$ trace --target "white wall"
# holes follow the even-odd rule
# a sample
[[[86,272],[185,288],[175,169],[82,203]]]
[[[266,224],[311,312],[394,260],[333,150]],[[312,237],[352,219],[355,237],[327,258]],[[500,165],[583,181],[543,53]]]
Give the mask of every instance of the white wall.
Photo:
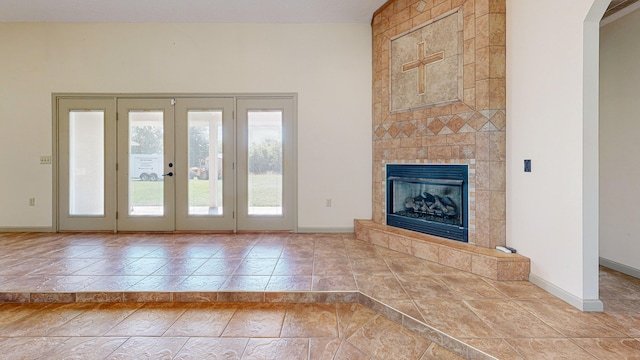
[[[597,206],[597,76],[598,22],[607,5],[608,0],[593,0],[543,0],[533,1],[507,0],[507,105],[509,122],[507,129],[507,243],[531,259],[531,280],[576,306],[586,310],[599,310],[602,306],[598,299]],[[523,159],[532,159],[532,173],[523,173]]]
[[[640,123],[638,113],[638,99],[640,95],[640,70],[637,63],[640,58],[640,9],[601,28],[600,86],[600,256],[604,259],[633,268],[640,274],[640,222],[637,217],[640,200],[640,164],[635,159],[640,153]]]
[[[39,156],[52,154],[52,138],[51,93],[56,92],[160,93],[164,92],[201,93],[249,93],[298,92],[299,220],[300,228],[352,228],[354,218],[369,218],[371,213],[371,62],[371,27],[365,24],[80,24],[4,24],[0,25],[0,153],[0,227],[47,227],[52,225],[52,165],[39,165]],[[27,207],[29,197],[37,197],[36,207]],[[325,198],[333,198],[333,207],[325,208]],[[344,177],[334,176],[340,170]]]

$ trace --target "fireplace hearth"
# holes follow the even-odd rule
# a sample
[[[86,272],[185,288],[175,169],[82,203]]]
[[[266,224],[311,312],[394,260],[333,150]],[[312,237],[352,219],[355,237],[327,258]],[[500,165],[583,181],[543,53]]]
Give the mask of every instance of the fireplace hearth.
[[[468,165],[397,164],[388,164],[387,169],[387,225],[392,226],[459,241],[468,242]]]

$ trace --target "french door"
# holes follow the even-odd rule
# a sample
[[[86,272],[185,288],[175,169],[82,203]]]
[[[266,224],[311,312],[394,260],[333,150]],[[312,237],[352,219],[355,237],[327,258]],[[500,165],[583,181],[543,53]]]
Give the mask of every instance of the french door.
[[[173,105],[171,99],[120,99],[117,105],[117,185],[117,229],[125,231],[172,231],[175,227],[175,182],[180,173],[175,160],[174,123],[175,124]]]
[[[235,186],[234,162],[235,154],[234,104],[234,98],[189,98],[187,99],[178,99],[175,108],[178,121],[175,128],[177,149],[176,164],[177,168],[176,187],[176,197],[181,200],[176,204],[176,230],[235,230],[234,206]]]
[[[168,97],[148,98],[115,97],[110,99],[86,98],[58,98],[58,197],[58,226],[60,230],[173,231],[206,230],[218,231],[237,230],[295,230],[295,105],[293,97]]]

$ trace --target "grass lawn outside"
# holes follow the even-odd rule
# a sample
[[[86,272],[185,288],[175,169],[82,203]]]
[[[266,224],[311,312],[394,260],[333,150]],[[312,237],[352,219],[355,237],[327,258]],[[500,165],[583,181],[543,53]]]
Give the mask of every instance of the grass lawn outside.
[[[250,202],[249,206],[256,207],[274,207],[281,206],[282,193],[281,186],[283,177],[279,174],[251,174],[249,177],[249,196]],[[132,179],[130,182],[130,194],[133,206],[161,206],[163,203],[163,181],[141,181]],[[189,182],[189,206],[208,206],[209,198],[209,180],[190,179]],[[218,180],[218,193],[219,199],[222,199],[222,180]]]
[[[282,174],[249,174],[248,184],[249,207],[282,207]]]

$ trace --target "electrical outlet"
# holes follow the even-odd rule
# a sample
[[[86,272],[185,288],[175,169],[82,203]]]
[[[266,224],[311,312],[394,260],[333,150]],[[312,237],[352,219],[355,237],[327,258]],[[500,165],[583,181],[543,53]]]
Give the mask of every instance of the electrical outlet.
[[[524,162],[524,172],[531,172],[531,160],[529,159],[525,159]]]
[[[325,207],[332,207],[332,199],[329,198],[325,200]]]
[[[50,164],[52,163],[52,159],[51,156],[40,156],[40,164]]]
[[[35,206],[36,202],[36,198],[34,197],[32,197],[28,199],[28,202],[29,206]]]

